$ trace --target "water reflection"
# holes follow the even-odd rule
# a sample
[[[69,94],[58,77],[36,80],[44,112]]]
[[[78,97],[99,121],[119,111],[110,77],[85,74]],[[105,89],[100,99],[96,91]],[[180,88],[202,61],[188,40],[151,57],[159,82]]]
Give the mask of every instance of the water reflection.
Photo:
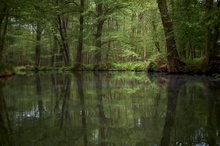
[[[77,72],[73,75],[75,75],[77,85],[78,89],[77,87],[78,95],[80,100],[80,104],[81,118],[83,130],[83,133],[84,137],[83,135],[84,146],[87,146],[88,141],[87,134],[87,129],[86,114],[85,101],[84,97],[83,84],[82,85],[83,81],[83,77],[81,73]]]
[[[220,140],[219,142],[220,135],[219,131],[220,127],[220,115],[219,98],[220,98],[219,94],[220,82],[212,81],[210,81],[208,85],[209,85],[210,92],[211,92],[210,96],[207,97],[208,101],[208,106],[207,123],[207,132],[208,130],[207,143],[210,145],[216,145],[216,141],[218,141],[218,145],[220,145]],[[219,130],[216,130],[217,129]]]
[[[180,76],[168,76],[167,78],[168,84],[167,103],[167,107],[165,121],[162,137],[161,141],[161,145],[165,146],[169,146],[170,144],[171,135],[172,133],[172,129],[174,128],[175,120],[176,109],[178,97],[179,94],[182,86],[185,85],[185,79]],[[175,144],[176,143],[172,144],[175,145]]]
[[[2,87],[4,83],[0,82],[0,145],[12,145],[13,143],[13,141],[11,137],[12,131],[11,122],[9,118],[8,111],[7,109],[5,100]]]
[[[71,79],[69,75],[67,75],[63,78],[63,82],[61,91],[61,95],[63,99],[62,102],[61,114],[61,118],[60,129],[62,130],[64,126],[68,126],[65,129],[67,128],[68,129],[71,124],[71,117],[70,110],[71,110],[69,106],[70,102],[70,98],[71,84]]]
[[[44,110],[43,101],[41,95],[42,88],[41,85],[41,77],[39,73],[37,73],[35,79],[36,90],[36,94],[38,97],[38,102],[37,111],[36,112],[38,113],[38,117],[42,117],[43,115]]]
[[[57,73],[49,74],[40,73],[29,76],[21,76],[17,75],[9,82],[3,84],[0,88],[0,145],[57,145],[90,145],[125,145],[130,146],[135,145],[139,146],[152,145],[218,145],[220,140],[219,132],[220,128],[220,115],[219,100],[220,86],[218,81],[212,80],[206,76],[170,75],[151,74],[130,72],[126,73],[114,72],[110,73],[100,72],[93,73],[88,72],[61,74]]]

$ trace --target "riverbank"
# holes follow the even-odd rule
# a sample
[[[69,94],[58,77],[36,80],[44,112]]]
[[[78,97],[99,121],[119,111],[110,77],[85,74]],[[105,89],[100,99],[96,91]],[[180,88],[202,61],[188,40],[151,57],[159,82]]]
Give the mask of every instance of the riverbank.
[[[102,63],[102,66],[98,68],[93,64],[83,64],[76,67],[76,65],[68,66],[52,66],[54,67],[48,66],[36,66],[32,65],[20,66],[15,67],[15,72],[18,73],[23,73],[27,71],[34,72],[42,71],[49,72],[47,71],[63,72],[84,71],[130,71],[143,72],[141,71],[150,72],[163,72],[168,73],[167,69],[167,65],[166,62],[162,61],[158,61],[158,59],[154,61],[141,62],[143,61],[131,62],[120,62]],[[218,74],[220,73],[220,69],[216,66],[214,70],[212,69],[210,70],[204,67],[204,66],[201,59],[197,60],[185,60],[184,62],[184,66],[181,67],[179,72],[175,73],[176,74]]]
[[[167,67],[166,63],[162,64],[154,63],[152,62],[148,63],[150,62],[143,63],[145,62],[122,62],[124,63],[119,63],[103,64],[101,68],[97,68],[95,65],[91,64],[81,65],[78,67],[77,68],[73,66],[59,66],[55,67],[47,66],[41,66],[37,67],[32,65],[21,66],[15,67],[15,71],[18,72],[24,72],[29,71],[33,72],[44,71],[52,71],[63,72],[70,71],[68,72],[75,71],[134,71],[138,72],[142,71],[151,72],[167,72]],[[181,73],[188,74],[205,74],[205,71],[201,69],[203,68],[197,63],[189,63],[177,74],[183,74]]]
[[[15,71],[13,66],[12,65],[4,64],[0,64],[0,78],[4,78],[9,77],[15,75]]]
[[[73,66],[56,66],[58,67],[43,66],[37,67],[32,65],[20,66],[16,67],[15,71],[148,71],[149,69],[149,63],[139,62],[134,62],[136,63],[131,62],[127,62],[125,63],[119,63],[103,64],[101,68],[98,69],[92,64],[81,65],[78,67],[77,68]],[[155,68],[157,67],[155,67],[154,71],[160,71]]]

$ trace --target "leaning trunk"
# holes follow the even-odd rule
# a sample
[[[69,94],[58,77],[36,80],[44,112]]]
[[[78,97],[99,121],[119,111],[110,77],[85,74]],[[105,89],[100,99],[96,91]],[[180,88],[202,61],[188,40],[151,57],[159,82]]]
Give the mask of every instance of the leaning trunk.
[[[168,72],[179,72],[180,70],[181,65],[180,62],[179,57],[176,46],[175,38],[173,28],[173,24],[169,15],[167,6],[166,1],[167,0],[158,0],[158,7],[160,12],[163,25],[166,38],[167,57],[168,65]]]

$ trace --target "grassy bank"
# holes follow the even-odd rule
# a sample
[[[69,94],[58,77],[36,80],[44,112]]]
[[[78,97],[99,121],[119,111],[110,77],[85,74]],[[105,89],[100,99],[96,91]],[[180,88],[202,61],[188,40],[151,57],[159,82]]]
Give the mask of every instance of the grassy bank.
[[[16,72],[25,71],[92,71],[96,70],[94,65],[92,64],[88,64],[86,65],[81,65],[79,68],[75,69],[74,66],[62,66],[54,67],[44,66],[38,67],[29,65],[27,66],[19,66],[15,68]],[[102,66],[101,71],[147,71],[149,67],[149,63],[139,62],[132,62],[120,63],[116,62],[118,63],[111,63],[110,65],[104,64]]]
[[[139,61],[135,62],[114,62],[106,64],[104,63],[102,64],[102,68],[97,71],[140,71],[159,72],[166,72],[167,70],[167,66],[166,61],[160,62],[159,63],[158,59],[154,59],[156,60],[150,60],[146,62]],[[56,71],[60,72],[71,71],[96,71],[96,68],[94,64],[83,64],[76,68],[75,67],[74,65],[70,66],[55,66],[57,67],[43,66],[37,67],[32,65],[20,66],[16,67],[15,69],[16,73],[28,71]],[[183,73],[204,74],[206,73],[205,70],[203,63],[204,58],[198,58],[194,59],[182,60],[185,64],[179,73]],[[165,68],[162,67],[166,66],[165,67]]]

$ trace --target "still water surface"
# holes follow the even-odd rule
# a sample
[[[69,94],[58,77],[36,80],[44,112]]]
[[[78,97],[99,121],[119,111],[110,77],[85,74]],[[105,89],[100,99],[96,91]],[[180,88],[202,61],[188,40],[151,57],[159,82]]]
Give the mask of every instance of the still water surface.
[[[187,145],[220,145],[220,82],[212,79],[206,76],[153,74],[129,72],[100,72],[96,73],[90,72],[76,73],[38,73],[27,75],[16,75],[11,80],[5,81],[1,81],[0,92],[0,145],[31,146],[94,146],[98,145],[105,146],[155,146],[176,145],[180,146]]]

